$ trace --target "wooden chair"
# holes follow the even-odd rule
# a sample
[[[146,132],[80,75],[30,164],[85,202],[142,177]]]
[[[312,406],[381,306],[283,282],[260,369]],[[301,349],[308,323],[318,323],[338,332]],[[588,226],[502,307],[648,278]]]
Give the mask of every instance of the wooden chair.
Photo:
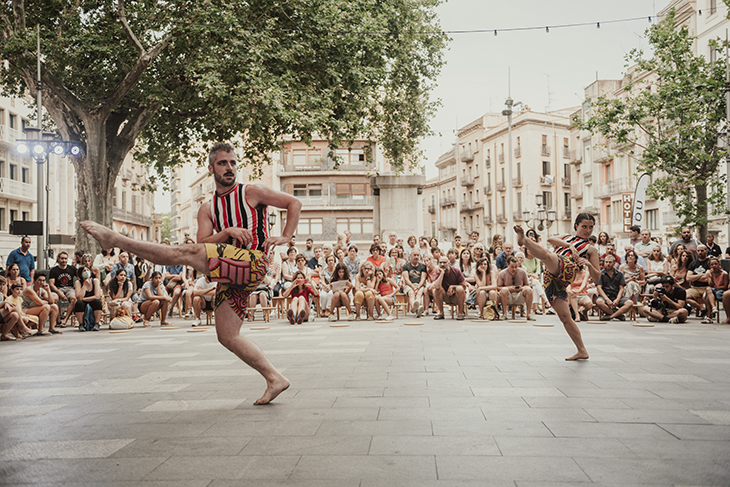
[[[393,309],[394,307],[395,317],[397,320],[399,317],[399,308],[400,308],[404,318],[406,317],[407,309],[407,296],[403,293],[396,293],[395,295]]]
[[[276,296],[272,298],[272,305],[276,310],[278,319],[283,319],[286,315],[286,311],[287,307],[286,299],[282,296]]]

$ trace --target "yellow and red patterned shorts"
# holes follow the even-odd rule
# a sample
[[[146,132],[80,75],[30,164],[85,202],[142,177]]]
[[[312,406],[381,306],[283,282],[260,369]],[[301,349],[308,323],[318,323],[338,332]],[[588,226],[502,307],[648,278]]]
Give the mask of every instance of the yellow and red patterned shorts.
[[[546,296],[552,305],[555,299],[563,299],[567,301],[568,297],[567,293],[567,289],[575,280],[578,271],[578,267],[571,257],[558,255],[560,271],[558,275],[554,275],[546,270],[543,274],[543,284]]]
[[[228,244],[205,244],[210,280],[218,284],[215,300],[213,304],[214,309],[227,299],[231,307],[241,319],[245,318],[248,300],[250,293],[257,288],[266,275],[268,264],[268,259],[263,251],[242,249]]]

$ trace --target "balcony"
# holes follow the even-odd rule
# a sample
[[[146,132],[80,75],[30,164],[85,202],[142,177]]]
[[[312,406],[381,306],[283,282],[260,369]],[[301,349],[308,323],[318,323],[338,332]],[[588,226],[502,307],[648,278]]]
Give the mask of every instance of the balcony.
[[[474,159],[474,155],[471,149],[467,149],[467,150],[462,151],[460,155],[460,158],[462,162],[472,162]]]
[[[467,201],[465,200],[461,202],[461,210],[464,211],[469,211],[473,209],[473,204],[469,201]]]
[[[582,198],[583,194],[583,187],[584,185],[579,182],[578,182],[571,184],[571,196],[577,198]]]
[[[681,220],[675,211],[667,211],[662,213],[662,223],[665,225],[675,225],[680,224]]]
[[[493,219],[491,215],[485,215],[483,219],[484,226],[485,225],[492,225],[493,223]]]
[[[521,156],[521,148],[522,147],[518,146],[514,149],[514,154],[515,158],[520,158]]]
[[[624,193],[634,193],[636,184],[635,178],[631,177],[626,178],[620,178],[610,181],[606,184],[598,184],[594,186],[594,196],[597,198],[608,198],[612,196]]]
[[[505,159],[504,155],[503,153],[498,155],[498,162],[500,163],[504,163]]]
[[[119,172],[121,173],[119,174],[123,181],[126,182],[130,181],[132,178],[132,171],[130,170],[124,170]]]
[[[542,145],[541,148],[541,155],[544,156],[550,156],[551,154],[551,150],[550,146],[546,145]]]
[[[521,175],[517,175],[519,176],[513,177],[512,182],[513,187],[518,187],[522,186],[522,180]]]
[[[561,178],[562,186],[565,187],[571,187],[571,178],[569,177],[563,177]]]
[[[460,179],[461,185],[466,187],[473,186],[474,184],[474,177],[471,175],[463,175]]]
[[[490,168],[491,166],[491,160],[492,159],[489,158],[485,159],[485,166],[486,168]]]
[[[474,201],[473,203],[473,207],[474,209],[478,209],[483,208],[484,204],[482,201]]]
[[[141,214],[135,213],[117,208],[113,208],[113,219],[120,220],[124,222],[135,224],[148,227],[152,226],[153,222],[152,218],[145,216]]]
[[[343,163],[336,169],[335,169],[333,160],[320,158],[319,161],[312,161],[304,165],[295,165],[291,164],[285,165],[279,163],[277,173],[279,176],[284,175],[292,175],[297,174],[327,171],[346,172],[359,172],[366,173],[372,169],[372,166],[368,164],[347,164]]]
[[[497,214],[497,222],[500,223],[506,223],[507,221],[505,214]]]
[[[582,162],[582,152],[576,150],[572,150],[571,149],[569,158],[571,163],[577,164],[581,164]]]
[[[8,178],[0,178],[0,194],[7,198],[31,203],[32,202],[36,202],[37,198],[37,194],[35,185]]]
[[[504,182],[498,182],[497,185],[497,191],[505,191],[506,187]]]
[[[521,211],[513,211],[513,220],[516,221],[523,221],[523,215]]]
[[[441,207],[445,207],[454,205],[455,203],[453,199],[451,198],[443,198],[440,202]]]
[[[303,207],[331,207],[335,208],[340,207],[365,206],[372,206],[373,202],[372,196],[368,195],[341,195],[329,194],[331,195],[311,196],[296,196],[302,203]]]
[[[23,139],[25,138],[21,132],[15,129],[12,129],[5,125],[0,125],[0,141],[7,143],[13,146],[15,146],[17,143],[16,139]]]
[[[439,229],[442,231],[455,231],[456,229],[456,225],[452,223],[447,222],[440,224]]]
[[[431,214],[435,214],[436,212],[436,205],[434,204],[428,206],[428,212]]]
[[[484,194],[491,194],[492,192],[491,184],[490,186],[489,184],[484,187]]]
[[[540,184],[546,186],[552,186],[554,183],[554,177],[550,175],[540,176]]]
[[[202,187],[201,185],[197,185],[193,187],[193,199],[196,200],[202,197]]]

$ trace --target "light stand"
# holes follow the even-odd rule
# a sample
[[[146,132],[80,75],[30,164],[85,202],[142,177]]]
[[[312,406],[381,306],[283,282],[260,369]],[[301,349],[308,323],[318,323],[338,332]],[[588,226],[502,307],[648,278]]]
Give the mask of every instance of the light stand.
[[[554,209],[545,210],[543,199],[543,195],[537,193],[535,204],[537,205],[533,213],[526,209],[523,212],[523,219],[528,227],[534,230],[542,231],[546,228],[550,228],[553,222],[556,221],[556,213]]]

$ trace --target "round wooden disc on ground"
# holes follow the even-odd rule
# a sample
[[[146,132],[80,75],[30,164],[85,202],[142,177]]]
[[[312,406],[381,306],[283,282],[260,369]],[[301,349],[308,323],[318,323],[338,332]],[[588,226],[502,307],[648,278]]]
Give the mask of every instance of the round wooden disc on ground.
[[[405,322],[404,325],[409,326],[419,326],[425,324],[422,322]]]
[[[632,326],[637,327],[653,327],[656,326],[652,323],[632,323]]]
[[[586,323],[597,324],[606,324],[609,322],[605,321],[586,321]]]
[[[533,326],[538,327],[554,327],[554,324],[544,323],[534,323]]]
[[[484,323],[491,322],[491,320],[477,319],[471,320],[473,322],[480,323]]]
[[[334,323],[329,325],[331,327],[349,327],[350,325],[346,323]]]
[[[207,331],[206,329],[202,328],[191,328],[193,329],[188,329],[187,332],[203,332]]]
[[[508,323],[527,323],[527,320],[522,320],[517,319],[513,320],[507,320]]]
[[[124,329],[120,330],[110,330],[109,333],[127,333],[131,331],[130,329]]]
[[[181,328],[177,326],[163,326],[159,328],[162,330],[175,330]]]
[[[391,320],[376,320],[375,323],[392,323],[395,321]]]
[[[250,327],[251,330],[266,330],[271,328],[268,326],[256,326],[254,327]]]

